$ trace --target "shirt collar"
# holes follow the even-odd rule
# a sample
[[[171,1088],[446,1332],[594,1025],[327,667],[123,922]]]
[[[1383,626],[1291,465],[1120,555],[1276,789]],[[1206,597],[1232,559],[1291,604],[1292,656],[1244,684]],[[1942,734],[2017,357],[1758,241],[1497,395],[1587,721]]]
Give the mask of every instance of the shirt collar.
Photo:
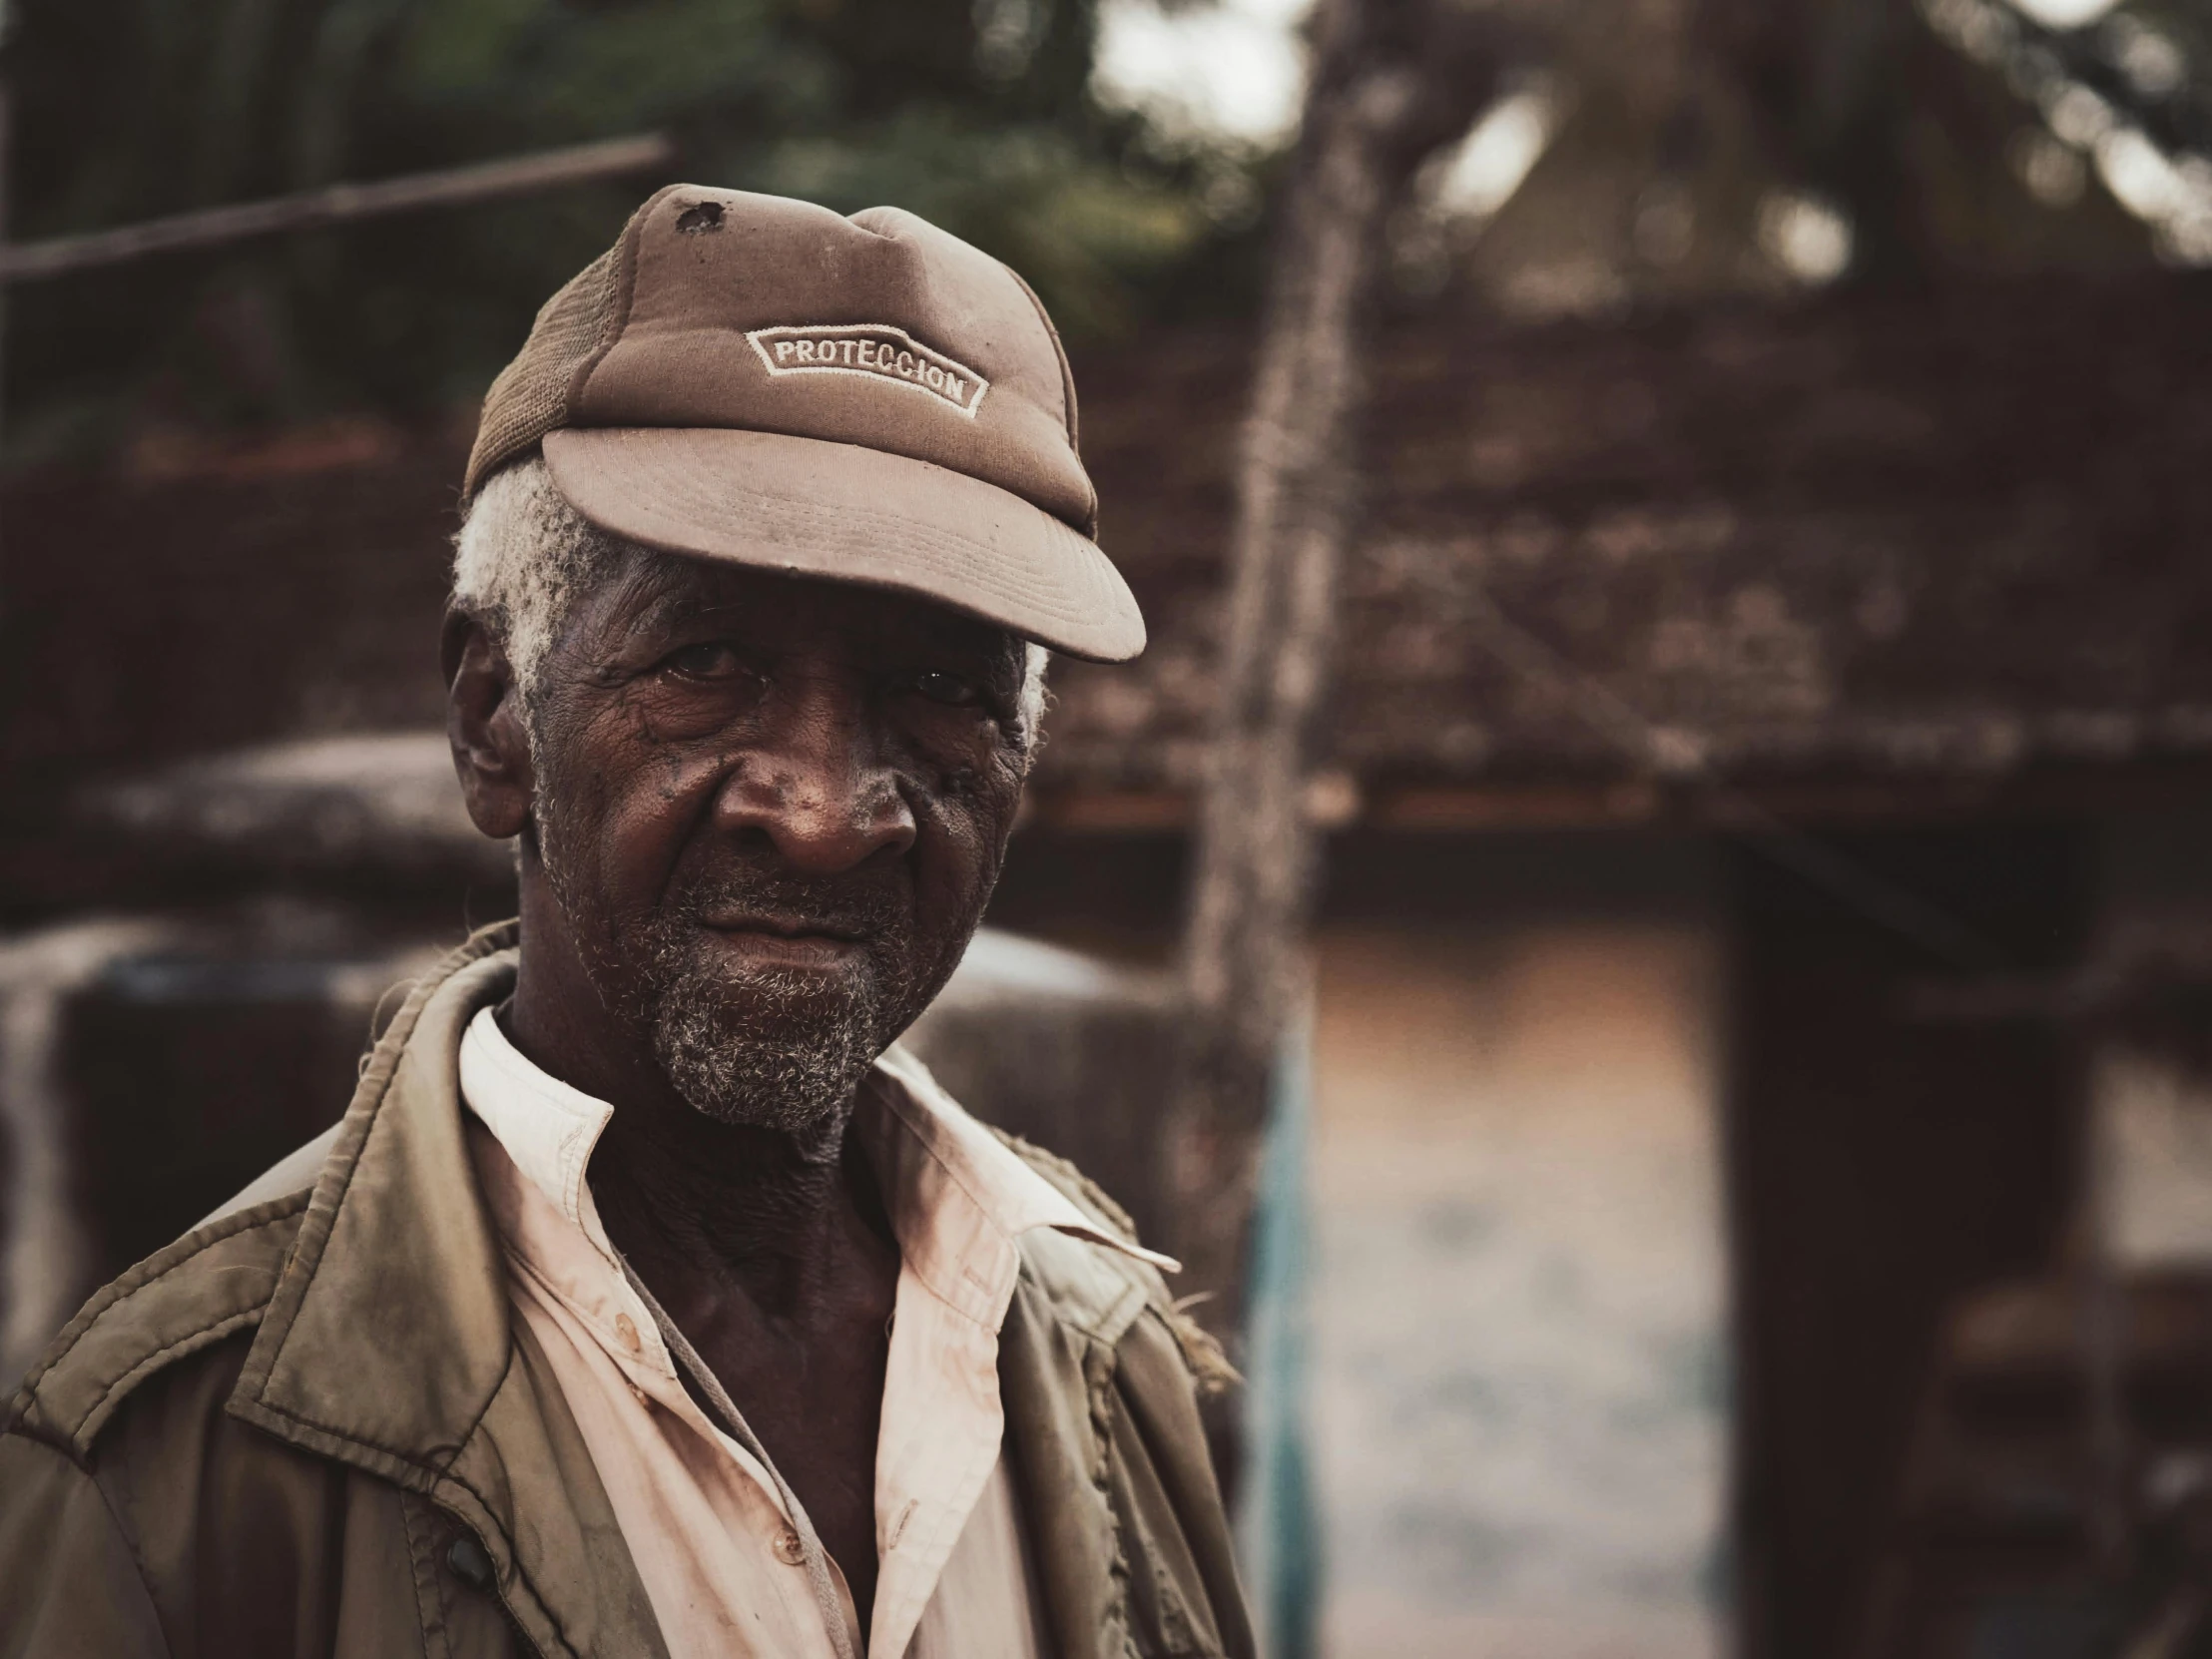
[[[944,1235],[949,1211],[965,1214],[1009,1244],[1023,1233],[1045,1227],[1124,1253],[1170,1272],[1179,1264],[1102,1228],[952,1099],[916,1057],[895,1045],[877,1061],[861,1091],[855,1122],[884,1190],[885,1203],[907,1262],[940,1296],[994,1326],[1005,1310],[1001,1287],[977,1285],[961,1265],[971,1259]],[[616,1259],[586,1187],[587,1164],[615,1108],[543,1071],[512,1045],[490,1007],[479,1009],[460,1044],[461,1095],[523,1174],[569,1222],[581,1228],[611,1264]]]
[[[565,1220],[581,1229],[611,1265],[619,1265],[586,1186],[586,1171],[597,1142],[613,1114],[613,1107],[545,1072],[512,1045],[490,1006],[477,1011],[462,1040],[459,1057],[459,1081],[463,1100],[496,1139],[521,1174],[554,1206]]]

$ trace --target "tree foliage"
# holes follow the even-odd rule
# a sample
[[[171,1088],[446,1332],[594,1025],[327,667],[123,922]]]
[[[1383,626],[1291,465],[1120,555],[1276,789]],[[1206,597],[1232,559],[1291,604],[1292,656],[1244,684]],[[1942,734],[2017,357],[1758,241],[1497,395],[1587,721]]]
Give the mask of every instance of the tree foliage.
[[[12,235],[28,241],[348,180],[369,180],[649,129],[677,136],[685,178],[809,197],[844,212],[882,202],[908,207],[1009,260],[1040,287],[1057,316],[1078,336],[1119,330],[1222,236],[1204,212],[1191,159],[1162,159],[1136,118],[1101,110],[1089,96],[1096,0],[21,0],[6,63],[17,106]],[[605,246],[654,179],[349,227],[21,287],[8,298],[9,446],[18,459],[103,445],[145,420],[256,423],[298,419],[334,408],[433,409],[474,395],[517,344],[538,302]]]

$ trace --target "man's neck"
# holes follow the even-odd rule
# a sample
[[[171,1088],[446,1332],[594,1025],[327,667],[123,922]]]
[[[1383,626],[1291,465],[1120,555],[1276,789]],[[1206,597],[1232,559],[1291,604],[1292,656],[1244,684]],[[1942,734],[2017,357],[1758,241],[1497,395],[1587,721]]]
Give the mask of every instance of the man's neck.
[[[500,1017],[511,1042],[533,1064],[614,1108],[588,1169],[593,1198],[608,1235],[682,1325],[686,1313],[738,1289],[768,1318],[805,1324],[824,1288],[873,1242],[896,1250],[876,1184],[848,1131],[853,1102],[804,1139],[772,1129],[723,1123],[696,1110],[674,1090],[644,1040],[606,1008],[553,914],[533,915],[531,883],[525,883],[522,957],[514,994]]]
[[[848,1113],[818,1146],[804,1146],[779,1131],[716,1123],[685,1107],[688,1120],[625,1112],[619,1104],[590,1163],[591,1192],[610,1238],[658,1292],[682,1324],[678,1303],[740,1289],[763,1315],[806,1326],[855,1243],[891,1241],[868,1167],[845,1132]]]

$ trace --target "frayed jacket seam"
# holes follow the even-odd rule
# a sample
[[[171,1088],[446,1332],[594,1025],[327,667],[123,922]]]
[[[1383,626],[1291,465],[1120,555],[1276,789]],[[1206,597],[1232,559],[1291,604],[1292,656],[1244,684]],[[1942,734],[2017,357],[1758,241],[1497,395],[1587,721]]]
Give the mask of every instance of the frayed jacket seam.
[[[1118,1651],[1132,1659],[1138,1659],[1133,1633],[1130,1606],[1130,1572],[1120,1515],[1112,1496],[1112,1417],[1111,1398],[1119,1358],[1113,1345],[1101,1338],[1089,1335],[1084,1367],[1094,1444],[1091,1474],[1108,1535],[1110,1592],[1107,1613],[1109,1623],[1119,1625]]]

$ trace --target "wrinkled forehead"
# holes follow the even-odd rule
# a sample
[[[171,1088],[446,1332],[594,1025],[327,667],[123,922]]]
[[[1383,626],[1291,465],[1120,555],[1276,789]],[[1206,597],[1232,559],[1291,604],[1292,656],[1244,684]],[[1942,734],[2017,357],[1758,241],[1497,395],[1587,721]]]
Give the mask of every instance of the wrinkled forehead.
[[[979,663],[1021,662],[1027,643],[1005,629],[909,593],[847,581],[792,575],[630,544],[611,575],[578,606],[582,626],[570,636],[578,645],[707,631],[770,650],[830,646],[857,658],[907,655],[918,648]]]

